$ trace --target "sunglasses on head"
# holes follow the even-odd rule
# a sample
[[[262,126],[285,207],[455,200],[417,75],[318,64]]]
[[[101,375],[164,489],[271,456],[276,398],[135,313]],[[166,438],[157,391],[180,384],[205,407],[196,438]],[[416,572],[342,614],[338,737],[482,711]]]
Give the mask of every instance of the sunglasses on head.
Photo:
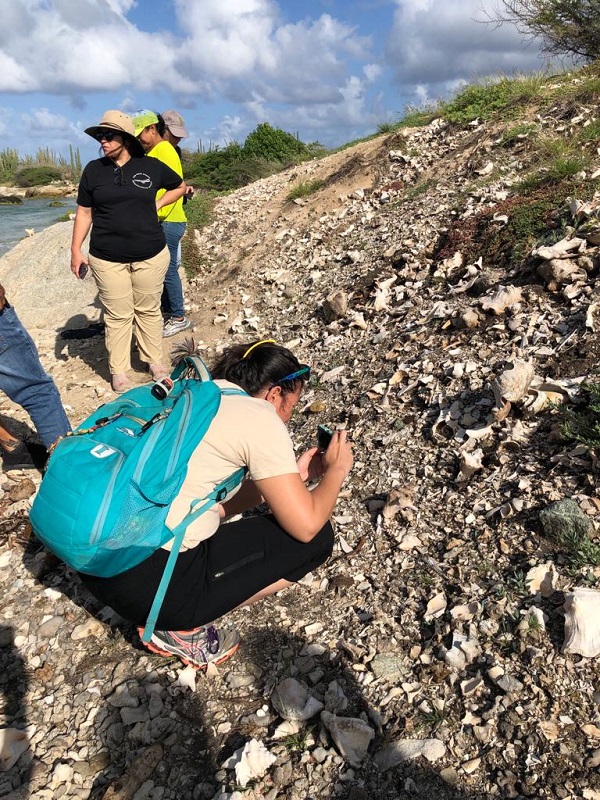
[[[105,140],[109,142],[113,141],[116,137],[120,135],[118,132],[112,131],[100,131],[92,136],[99,142]]]
[[[303,376],[305,381],[307,381],[310,379],[311,370],[310,366],[306,365],[300,365],[299,369],[292,373],[284,377],[272,384],[269,388],[269,390],[274,387],[296,379]]]
[[[126,185],[126,181],[123,177],[123,173],[121,167],[115,166],[113,170],[114,177],[113,182],[115,185],[120,186]]]

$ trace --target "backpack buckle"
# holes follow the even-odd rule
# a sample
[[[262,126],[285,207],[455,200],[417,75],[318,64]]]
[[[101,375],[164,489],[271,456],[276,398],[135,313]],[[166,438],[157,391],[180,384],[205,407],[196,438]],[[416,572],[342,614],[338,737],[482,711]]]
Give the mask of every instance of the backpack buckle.
[[[216,502],[220,502],[226,498],[228,491],[226,487],[222,487],[218,492],[216,496]]]

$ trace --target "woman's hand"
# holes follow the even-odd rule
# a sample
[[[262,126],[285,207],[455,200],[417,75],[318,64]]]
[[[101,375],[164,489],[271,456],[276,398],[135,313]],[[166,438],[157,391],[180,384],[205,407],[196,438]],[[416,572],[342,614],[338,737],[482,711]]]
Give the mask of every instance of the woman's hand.
[[[345,478],[349,473],[353,464],[353,456],[352,445],[347,438],[348,434],[346,430],[336,430],[333,434],[331,441],[326,451],[323,452],[322,458],[326,473],[330,469],[338,468],[343,470]]]
[[[320,479],[324,473],[325,469],[322,456],[323,452],[317,447],[312,447],[300,455],[296,462],[303,482],[312,481]]]
[[[82,251],[73,252],[71,256],[71,270],[76,277],[80,279],[80,270],[83,264],[88,267],[87,260],[81,252]]]

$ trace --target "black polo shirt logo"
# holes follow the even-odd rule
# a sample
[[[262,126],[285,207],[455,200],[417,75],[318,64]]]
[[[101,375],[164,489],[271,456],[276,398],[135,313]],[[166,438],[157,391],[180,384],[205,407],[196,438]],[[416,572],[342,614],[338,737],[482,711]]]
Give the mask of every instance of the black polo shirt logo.
[[[152,179],[147,174],[142,172],[138,172],[133,176],[132,181],[135,186],[139,188],[146,189],[152,188]]]

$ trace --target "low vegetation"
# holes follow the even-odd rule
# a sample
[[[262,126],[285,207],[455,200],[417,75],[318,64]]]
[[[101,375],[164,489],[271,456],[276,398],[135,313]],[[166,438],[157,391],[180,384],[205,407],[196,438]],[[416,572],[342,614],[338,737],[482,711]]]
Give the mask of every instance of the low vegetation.
[[[290,201],[308,196],[316,192],[324,186],[325,182],[319,179],[308,181],[304,181],[297,184],[291,189],[286,198]]]
[[[272,126],[266,122],[259,125],[247,137],[243,144],[232,142],[223,148],[215,147],[206,152],[192,154],[186,153],[184,159],[184,178],[195,187],[206,190],[222,192],[239,188],[261,178],[267,177],[292,165],[325,153],[325,149],[317,143],[305,144],[294,135]]]
[[[20,157],[16,149],[5,149],[0,152],[0,183],[22,187],[46,185],[56,181],[77,181],[81,175],[82,167],[79,150],[69,147],[69,160],[49,148],[39,149],[35,156]]]

